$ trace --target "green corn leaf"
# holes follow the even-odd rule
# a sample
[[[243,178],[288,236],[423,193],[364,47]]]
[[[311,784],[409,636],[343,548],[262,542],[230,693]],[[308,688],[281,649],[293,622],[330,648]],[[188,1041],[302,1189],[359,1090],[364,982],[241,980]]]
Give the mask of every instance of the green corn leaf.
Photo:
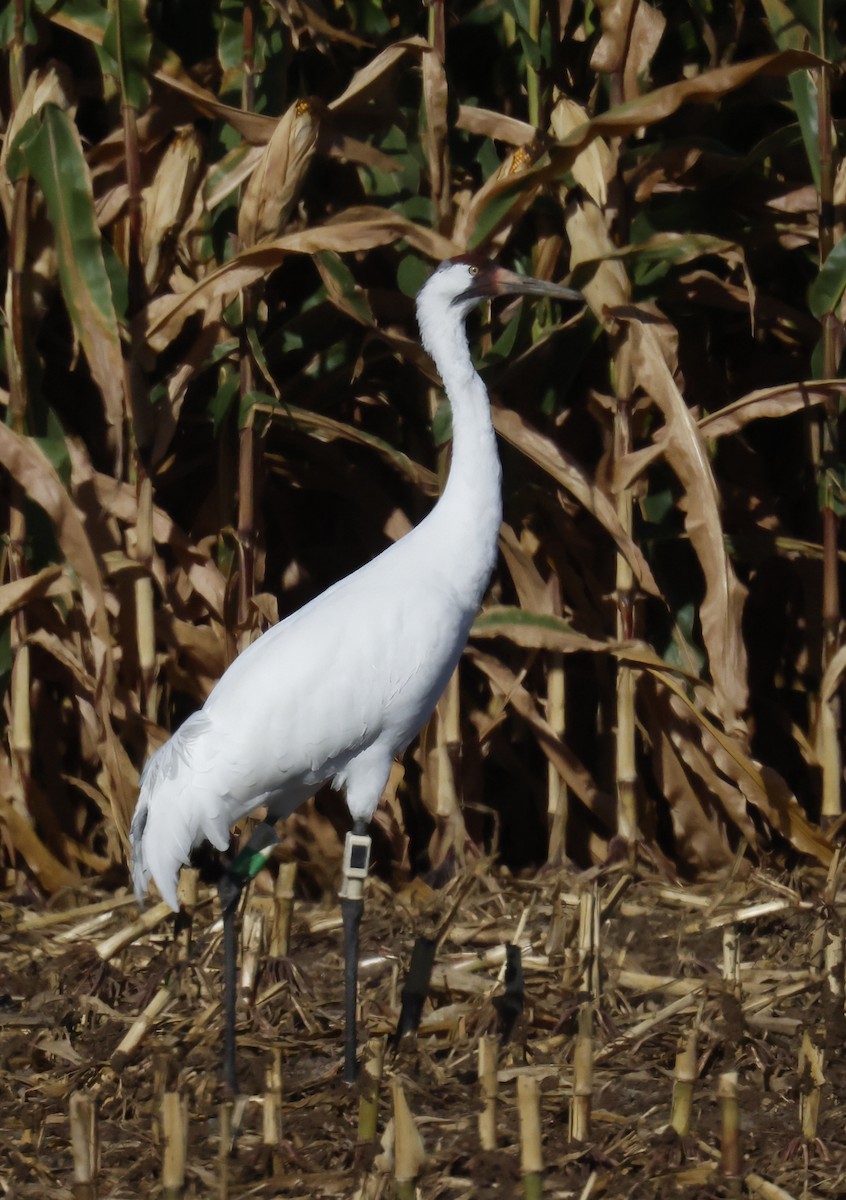
[[[820,177],[817,101],[815,81],[808,70],[793,72],[788,78],[792,98],[815,185],[819,189]],[[815,53],[819,53],[818,39],[809,37],[814,24],[803,20],[802,6],[795,3],[789,5],[783,0],[763,0],[763,7],[773,38],[780,50],[805,50],[810,42]]]
[[[100,232],[96,224],[91,183],[78,132],[66,112],[48,104],[22,128],[8,156],[9,175],[15,180],[28,170],[43,194],[54,235],[62,296],[93,376],[102,393],[107,420],[115,431],[120,430],[124,411],[123,386],[123,366],[117,318]]]
[[[137,109],[145,108],[149,99],[147,76],[152,45],[152,36],[139,0],[112,0],[110,17],[103,40],[103,50],[114,60],[121,97],[124,102]]]
[[[815,81],[808,71],[799,71],[791,74],[788,79],[805,149],[815,186],[819,191],[820,183],[819,131],[818,116],[817,90]]]
[[[330,297],[342,311],[346,312],[365,325],[375,325],[375,319],[365,294],[356,284],[354,276],[342,258],[336,252],[322,251],[314,254],[314,261]]]
[[[810,311],[818,318],[834,310],[846,286],[846,240],[842,240],[833,247],[808,293]]]
[[[15,35],[15,7],[14,3],[8,3],[0,12],[0,45],[7,47],[12,45]],[[37,28],[32,16],[32,11],[29,3],[25,3],[23,7],[23,40],[26,45],[36,44],[37,39]]]
[[[478,217],[470,239],[470,248],[474,249],[482,245],[505,220],[515,207],[523,202],[526,187],[525,176],[519,175],[511,179],[504,180],[491,195]]]
[[[431,265],[416,254],[406,254],[400,261],[397,271],[397,283],[401,292],[408,297],[415,297],[431,273]]]

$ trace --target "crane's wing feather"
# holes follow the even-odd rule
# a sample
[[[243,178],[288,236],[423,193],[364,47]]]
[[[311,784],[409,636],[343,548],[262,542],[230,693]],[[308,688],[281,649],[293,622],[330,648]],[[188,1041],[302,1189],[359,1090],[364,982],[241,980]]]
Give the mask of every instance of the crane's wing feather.
[[[150,877],[154,878],[163,897],[177,911],[176,882],[179,868],[189,861],[192,848],[206,837],[217,849],[225,849],[229,840],[227,815],[210,781],[204,758],[212,731],[211,723],[204,711],[192,715],[174,735],[148,761],[141,776],[139,797],[130,832],[134,889],[139,899],[146,893]]]
[[[414,534],[264,634],[231,664],[205,703],[149,761],[142,776],[140,795],[131,830],[134,887],[142,897],[152,876],[165,900],[177,909],[176,885],[179,868],[189,860],[192,849],[205,839],[221,850],[228,845],[230,825],[266,802],[277,819],[290,813],[325,782],[347,783],[349,767],[364,755],[388,767],[393,756],[404,748],[429,716],[460,655],[473,613],[464,614],[449,585],[434,569],[422,580],[400,552]],[[358,802],[375,807],[379,797],[375,795]]]

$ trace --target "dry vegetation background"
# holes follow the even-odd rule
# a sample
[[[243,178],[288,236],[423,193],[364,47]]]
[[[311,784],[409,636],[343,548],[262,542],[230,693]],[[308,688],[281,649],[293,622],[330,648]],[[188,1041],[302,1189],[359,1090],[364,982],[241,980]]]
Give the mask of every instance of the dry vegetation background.
[[[126,884],[126,836],[142,762],[205,697],[240,646],[412,527],[430,507],[448,468],[449,416],[415,330],[412,298],[435,262],[477,248],[525,272],[580,286],[588,306],[578,318],[554,305],[496,307],[472,328],[503,451],[505,512],[499,567],[458,676],[394,776],[377,821],[377,871],[393,889],[428,870],[440,879],[488,854],[515,870],[570,862],[583,869],[637,854],[667,880],[697,881],[744,868],[830,867],[841,828],[840,524],[846,479],[840,449],[844,193],[839,147],[843,56],[841,4],[539,0],[470,3],[155,0],[13,0],[0,15],[4,47],[0,173],[5,276],[0,441],[4,527],[0,667],[5,735],[0,753],[0,865],[16,902]],[[299,860],[303,888],[315,898],[331,887],[340,861],[344,804],[328,792],[288,823],[280,856]]]
[[[644,839],[655,859],[686,877],[725,868],[739,851],[778,862],[795,852],[827,864],[840,807],[838,523],[842,505],[838,306],[846,271],[839,235],[843,181],[837,152],[838,6],[791,5],[504,4],[175,4],[17,3],[2,18],[8,61],[0,195],[6,220],[4,502],[2,831],[4,861],[50,894],[93,874],[121,881],[139,766],[175,725],[202,701],[240,645],[407,530],[430,507],[448,463],[448,418],[414,329],[412,297],[434,261],[474,247],[583,288],[589,311],[564,325],[555,307],[496,310],[476,337],[501,437],[506,478],[501,564],[459,676],[395,778],[380,818],[383,868],[395,878],[490,848],[515,867],[550,861],[605,862],[611,838]],[[288,852],[312,859],[318,888],[338,852],[342,809],[329,798],[290,827]]]

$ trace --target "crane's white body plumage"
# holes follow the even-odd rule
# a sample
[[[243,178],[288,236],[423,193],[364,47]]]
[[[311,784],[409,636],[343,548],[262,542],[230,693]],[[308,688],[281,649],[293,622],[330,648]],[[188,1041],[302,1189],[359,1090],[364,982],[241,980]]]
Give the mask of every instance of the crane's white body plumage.
[[[225,850],[231,824],[265,804],[273,821],[288,815],[326,782],[343,789],[353,818],[369,820],[386,785],[392,762],[427,721],[458,662],[493,568],[501,516],[500,468],[486,390],[471,361],[463,320],[480,297],[468,293],[478,269],[463,262],[443,263],[419,293],[417,308],[423,342],[439,369],[452,408],[453,444],[451,471],[441,499],[420,525],[377,557],[265,633],[231,664],[204,704],[149,761],[141,777],[141,790],[131,829],[134,887],[140,900],[153,878],[163,898],[176,910],[178,871],[204,839]]]

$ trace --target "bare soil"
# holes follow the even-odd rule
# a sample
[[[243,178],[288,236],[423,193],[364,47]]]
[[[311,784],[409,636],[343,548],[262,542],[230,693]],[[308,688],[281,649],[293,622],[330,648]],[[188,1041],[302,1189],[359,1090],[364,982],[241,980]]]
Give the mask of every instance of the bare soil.
[[[727,883],[684,887],[618,870],[596,874],[561,869],[518,880],[486,867],[459,875],[439,892],[418,882],[399,896],[372,880],[362,931],[361,1031],[365,1058],[396,1027],[401,991],[415,936],[444,933],[419,1036],[385,1055],[376,1144],[357,1145],[361,1089],[341,1081],[341,933],[337,905],[295,904],[289,957],[272,960],[261,953],[256,984],[248,983],[239,1025],[242,1101],[227,1109],[219,1075],[222,1034],[220,946],[212,894],[201,891],[186,962],[185,934],[169,916],[104,962],[97,948],[138,916],[129,896],[64,896],[62,912],[21,896],[0,899],[0,1191],[9,1198],[91,1196],[75,1184],[68,1109],[74,1092],[95,1096],[101,1157],[96,1195],[118,1199],[162,1194],[161,1093],[178,1090],[188,1105],[187,1197],[393,1197],[392,1080],[398,1078],[428,1155],[417,1180],[420,1197],[456,1200],[523,1195],[516,1077],[525,1072],[539,1080],[545,1196],[701,1199],[737,1195],[846,1197],[846,1065],[843,1054],[842,956],[844,896],[812,870],[781,878],[755,872]],[[507,942],[522,947],[523,1005],[507,1042],[500,1046],[496,1150],[479,1148],[477,1054],[480,1035],[501,1030],[500,971]],[[578,1013],[595,991],[592,1112],[588,1140],[572,1142],[569,1125]],[[699,1030],[690,1132],[681,1138],[670,1125],[676,1054],[694,1029]],[[731,1177],[722,1169],[720,1079],[736,1071],[740,1114],[740,1176]],[[128,1058],[114,1053],[141,1011],[169,980],[174,995]],[[264,1096],[275,1062],[282,1078],[277,1140],[264,1130]],[[799,1057],[804,1034],[823,1051],[824,1082],[817,1089]],[[252,911],[270,912],[268,880]],[[230,1148],[222,1147],[221,1119],[235,1128]],[[80,907],[100,902],[108,907],[90,916]],[[835,973],[834,996],[826,978],[826,960]]]

